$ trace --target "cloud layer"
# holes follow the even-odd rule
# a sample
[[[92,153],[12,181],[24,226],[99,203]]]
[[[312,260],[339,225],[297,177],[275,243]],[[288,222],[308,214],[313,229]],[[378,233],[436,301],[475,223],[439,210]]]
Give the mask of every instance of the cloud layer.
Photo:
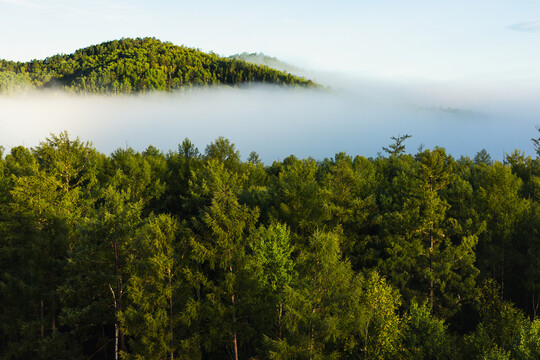
[[[540,124],[540,105],[536,102],[538,91],[527,99],[522,96],[504,97],[486,93],[423,85],[403,87],[358,81],[340,86],[336,85],[332,90],[296,90],[267,87],[202,89],[172,94],[153,94],[141,96],[77,96],[55,93],[40,93],[0,98],[0,144],[8,150],[15,145],[36,146],[50,134],[67,130],[71,136],[91,141],[99,151],[106,153],[128,146],[141,151],[151,144],[164,151],[175,150],[186,136],[201,150],[219,136],[225,136],[234,142],[244,158],[252,151],[257,151],[266,164],[293,154],[301,158],[311,156],[317,159],[332,157],[341,150],[353,155],[375,156],[391,142],[390,137],[400,134],[410,134],[414,137],[407,141],[407,150],[414,153],[421,144],[429,148],[441,146],[457,157],[464,155],[473,156],[484,147],[496,159],[502,160],[504,152],[511,152],[515,147],[532,155],[533,149],[530,138],[536,135],[535,126]]]
[[[540,33],[540,20],[532,20],[534,21],[529,21],[517,23],[509,26],[510,29],[518,31],[525,32]]]

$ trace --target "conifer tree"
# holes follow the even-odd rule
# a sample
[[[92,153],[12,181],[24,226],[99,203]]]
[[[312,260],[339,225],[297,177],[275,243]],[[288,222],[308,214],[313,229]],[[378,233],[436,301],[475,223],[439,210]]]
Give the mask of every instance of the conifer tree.
[[[353,275],[349,262],[341,259],[340,242],[340,234],[334,233],[316,232],[309,240],[308,247],[302,251],[298,260],[298,283],[287,287],[285,305],[285,324],[288,335],[286,339],[274,341],[270,357],[274,359],[283,359],[291,357],[308,360],[338,358],[340,353],[336,345],[343,335],[340,319],[343,314],[343,310],[350,299],[350,287]]]
[[[175,346],[174,341],[175,316],[176,290],[179,286],[177,257],[175,247],[178,223],[167,214],[149,218],[146,222],[138,231],[133,242],[133,250],[128,257],[126,266],[129,278],[126,290],[128,304],[119,315],[125,335],[130,337],[130,352],[122,357],[128,359],[132,358],[159,359],[167,358],[174,359]]]
[[[281,339],[283,335],[283,317],[285,294],[286,287],[290,286],[296,276],[292,256],[293,248],[290,242],[290,234],[288,228],[284,225],[276,223],[268,225],[268,228],[260,227],[257,231],[255,236],[250,246],[253,255],[248,266],[253,274],[258,284],[261,288],[259,295],[260,299],[254,301],[255,305],[258,309],[255,315],[260,314],[261,321],[263,326],[258,330],[263,332],[268,338]]]
[[[476,234],[462,231],[455,220],[445,216],[449,205],[441,196],[441,191],[447,187],[452,175],[452,162],[443,149],[427,150],[417,154],[417,168],[413,168],[408,172],[403,172],[394,180],[395,192],[402,192],[403,202],[400,209],[386,214],[387,230],[392,232],[386,239],[388,257],[381,265],[385,272],[403,292],[407,301],[416,297],[418,302],[428,298],[431,313],[437,310],[437,314],[446,316],[454,312],[461,306],[460,299],[468,298],[470,288],[474,287],[477,270],[474,265],[475,260],[474,251],[477,241]]]
[[[242,302],[247,300],[250,289],[251,275],[247,270],[248,258],[247,249],[254,232],[259,210],[251,210],[245,206],[239,204],[236,197],[229,186],[225,185],[215,191],[210,205],[205,211],[197,226],[202,233],[192,239],[193,254],[196,261],[207,266],[214,275],[207,283],[206,306],[210,306],[209,315],[214,317],[211,323],[215,328],[210,330],[212,334],[220,339],[227,334],[229,338],[229,343],[235,360],[239,359],[239,348],[245,340],[240,337],[248,323],[241,323],[242,319],[246,319],[245,309]]]
[[[271,197],[274,201],[273,214],[278,220],[287,224],[290,228],[293,235],[293,245],[297,246],[296,242],[305,242],[307,238],[316,230],[318,226],[322,226],[327,214],[323,201],[323,193],[317,180],[317,164],[313,159],[301,160],[296,159],[293,155],[284,160],[277,177],[271,187],[270,193]]]
[[[334,227],[341,226],[344,232],[343,245],[343,252],[351,261],[355,270],[365,266],[371,266],[376,262],[374,250],[374,231],[377,225],[379,214],[376,199],[373,193],[375,186],[375,168],[367,159],[358,157],[354,162],[351,157],[341,152],[328,166],[327,171],[323,177],[324,205],[329,214],[329,223]]]
[[[80,229],[80,234],[71,254],[69,270],[73,271],[73,285],[66,292],[67,301],[72,302],[70,313],[74,315],[78,313],[83,317],[89,309],[95,309],[104,327],[113,327],[113,334],[111,339],[101,339],[104,343],[96,347],[96,351],[104,353],[110,340],[114,343],[114,358],[118,359],[121,351],[126,352],[127,348],[124,333],[120,325],[119,315],[125,308],[126,296],[126,288],[129,277],[129,272],[126,266],[128,258],[133,250],[133,241],[137,229],[141,221],[142,201],[132,203],[129,191],[115,189],[114,181],[106,185],[101,191],[99,199],[100,204],[92,215],[85,219]],[[87,298],[79,294],[89,294],[95,300],[87,304]]]
[[[376,272],[370,272],[364,276],[362,273],[356,275],[350,285],[350,299],[345,305],[345,310],[340,320],[343,324],[343,338],[342,342],[344,357],[351,359],[361,358],[368,359],[393,359],[403,355],[400,345],[403,337],[402,328],[402,322],[397,312],[401,302],[399,292],[389,284]]]

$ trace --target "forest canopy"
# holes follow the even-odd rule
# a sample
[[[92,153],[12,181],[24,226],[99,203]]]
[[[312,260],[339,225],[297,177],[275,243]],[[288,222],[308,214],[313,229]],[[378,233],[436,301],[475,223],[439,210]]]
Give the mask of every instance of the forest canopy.
[[[219,137],[201,152],[187,138],[167,154],[152,146],[141,152],[122,147],[108,156],[99,152],[89,143],[62,133],[48,137],[35,148],[14,147],[0,157],[0,359],[114,359],[117,355],[126,359],[532,359],[540,359],[540,237],[540,145],[536,159],[516,150],[499,163],[483,150],[473,157],[452,158],[443,148],[419,149],[415,154],[407,153],[407,135],[395,137],[376,159],[340,153],[322,160],[287,158],[265,166],[253,151],[245,162],[230,140]]]
[[[21,88],[59,88],[67,91],[81,93],[98,93],[127,94],[160,90],[167,91],[194,86],[226,85],[235,86],[242,84],[263,83],[292,86],[313,87],[318,86],[311,81],[270,67],[251,63],[235,58],[221,57],[213,53],[205,53],[196,49],[175,45],[152,38],[124,38],[80,49],[69,55],[55,55],[42,60],[34,60],[27,62],[15,62],[0,59],[0,92],[9,93]]]

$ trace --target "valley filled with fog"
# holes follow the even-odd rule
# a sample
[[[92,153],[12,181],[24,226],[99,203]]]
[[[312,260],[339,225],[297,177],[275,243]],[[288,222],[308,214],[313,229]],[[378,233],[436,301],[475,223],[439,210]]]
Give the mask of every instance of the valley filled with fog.
[[[165,152],[175,149],[187,137],[202,151],[214,139],[222,135],[235,143],[244,159],[254,150],[266,164],[293,154],[299,158],[310,157],[322,159],[343,151],[353,155],[375,156],[392,141],[391,136],[409,134],[413,137],[406,142],[407,152],[415,152],[420,145],[428,148],[443,147],[455,157],[466,156],[473,157],[479,150],[486,149],[493,159],[502,160],[505,153],[510,153],[516,148],[530,155],[534,154],[531,138],[537,135],[535,127],[540,125],[539,89],[532,86],[517,85],[513,88],[489,84],[483,86],[425,83],[390,83],[366,79],[326,82],[324,76],[319,75],[319,82],[330,86],[320,89],[283,88],[271,86],[196,88],[174,93],[154,93],[143,95],[106,96],[90,95],[72,95],[60,92],[38,91],[0,97],[0,144],[7,150],[20,144],[31,148],[51,134],[66,130],[70,136],[90,141],[100,152],[109,153],[120,147],[131,147],[141,152],[150,144]]]

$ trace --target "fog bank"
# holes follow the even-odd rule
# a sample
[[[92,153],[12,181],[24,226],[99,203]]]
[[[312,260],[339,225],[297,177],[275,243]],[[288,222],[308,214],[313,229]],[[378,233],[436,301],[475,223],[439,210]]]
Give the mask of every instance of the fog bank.
[[[392,84],[368,80],[340,80],[334,82],[329,89],[319,90],[291,89],[263,86],[244,88],[213,88],[166,94],[160,93],[135,96],[87,96],[42,92],[0,97],[0,144],[8,150],[15,145],[36,146],[50,134],[66,130],[72,136],[91,141],[100,152],[109,153],[120,147],[131,147],[142,152],[150,144],[164,151],[173,150],[187,137],[203,152],[206,146],[220,135],[229,138],[241,152],[244,160],[252,150],[258,152],[262,160],[267,164],[293,154],[301,158],[311,156],[317,159],[334,156],[337,152],[344,151],[352,155],[374,156],[391,142],[390,137],[400,134],[414,135],[406,142],[408,152],[415,152],[420,145],[430,148],[440,146],[456,157],[463,155],[473,156],[484,147],[493,158],[501,160],[505,152],[510,153],[516,148],[530,155],[534,154],[531,138],[538,136],[534,126],[540,125],[539,89],[520,87],[501,89],[494,87],[460,87],[454,84]]]

